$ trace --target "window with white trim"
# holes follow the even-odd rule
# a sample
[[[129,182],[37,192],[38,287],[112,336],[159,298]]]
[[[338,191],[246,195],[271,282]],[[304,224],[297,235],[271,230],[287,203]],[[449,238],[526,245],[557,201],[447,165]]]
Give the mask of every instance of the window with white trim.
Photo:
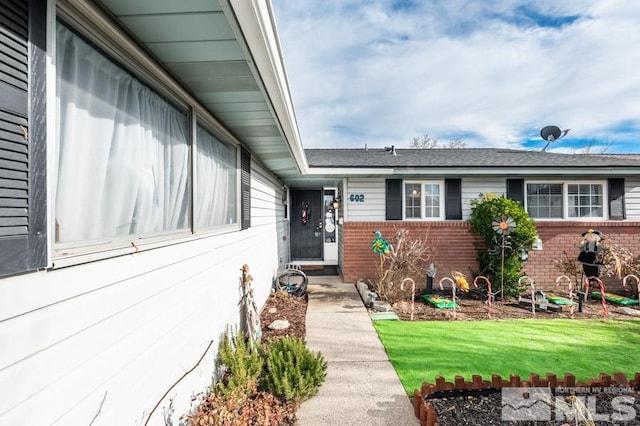
[[[601,219],[605,217],[605,192],[606,186],[604,182],[526,182],[526,206],[528,214],[534,219],[560,219],[569,218],[573,219],[588,218],[597,218]]]
[[[594,217],[597,218],[604,217],[603,208],[604,208],[603,187],[605,185],[588,183],[584,184],[567,184],[568,204],[568,218]]]
[[[526,185],[527,191],[527,210],[530,217],[535,218],[563,218],[562,189],[562,183],[532,183]]]
[[[438,220],[443,218],[444,213],[443,190],[444,186],[442,181],[418,181],[416,182],[404,182],[403,188],[404,210],[404,215],[405,219],[434,219]]]

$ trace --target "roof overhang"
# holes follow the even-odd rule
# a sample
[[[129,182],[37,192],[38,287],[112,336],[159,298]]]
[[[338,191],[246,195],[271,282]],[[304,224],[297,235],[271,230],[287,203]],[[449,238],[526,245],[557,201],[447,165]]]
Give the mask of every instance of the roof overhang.
[[[172,0],[100,0],[100,9],[126,31],[127,35],[164,69],[195,102],[194,111],[211,114],[207,121],[214,124],[218,132],[247,147],[256,159],[282,180],[297,177],[307,172],[308,166],[300,138],[276,30],[272,9],[269,0],[197,0],[184,2]],[[79,11],[93,20],[99,20],[97,9],[87,0],[58,0],[58,9]]]
[[[563,168],[553,167],[462,167],[409,167],[403,168],[363,167],[315,167],[311,166],[305,179],[311,181],[321,179],[329,180],[338,178],[359,177],[386,177],[390,176],[435,177],[439,178],[469,176],[519,176],[524,177],[545,176],[579,176],[583,177],[587,175],[584,167],[567,167]],[[636,176],[639,172],[638,168],[626,167],[615,168],[609,167],[589,167],[587,176],[608,177]]]

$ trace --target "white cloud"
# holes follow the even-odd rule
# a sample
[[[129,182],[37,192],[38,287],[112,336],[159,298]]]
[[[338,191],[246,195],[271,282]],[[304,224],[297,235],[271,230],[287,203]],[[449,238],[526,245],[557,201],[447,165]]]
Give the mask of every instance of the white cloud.
[[[640,134],[640,55],[639,4],[622,0],[558,2],[535,2],[535,6],[523,1],[502,1],[495,5],[490,2],[453,0],[396,2],[403,7],[392,9],[389,1],[324,0],[320,3],[292,0],[272,0],[303,143],[307,147],[408,145],[412,138],[427,133],[445,141],[458,134],[470,146],[504,146],[517,147],[528,139],[535,139],[540,128],[549,124],[573,128],[568,138],[585,139],[600,137],[613,142],[627,140]],[[613,130],[623,122],[626,133]],[[556,18],[566,19],[553,25]]]

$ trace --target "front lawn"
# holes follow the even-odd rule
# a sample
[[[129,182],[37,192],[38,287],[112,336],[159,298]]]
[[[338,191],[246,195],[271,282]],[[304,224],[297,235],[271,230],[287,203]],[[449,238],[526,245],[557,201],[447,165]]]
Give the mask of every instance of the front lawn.
[[[640,370],[640,359],[637,355],[637,349],[640,345],[640,320],[565,320],[516,319],[499,321],[431,321],[419,322],[397,321],[375,321],[374,325],[392,363],[406,391],[410,395],[425,381],[433,383],[437,375],[451,382],[457,374],[470,381],[472,375],[479,374],[489,381],[492,374],[500,374],[505,380],[513,373],[527,379],[530,373],[536,373],[543,377],[550,371],[560,377],[566,372],[573,373],[578,381],[598,376],[602,372],[609,374],[619,370],[628,376]]]

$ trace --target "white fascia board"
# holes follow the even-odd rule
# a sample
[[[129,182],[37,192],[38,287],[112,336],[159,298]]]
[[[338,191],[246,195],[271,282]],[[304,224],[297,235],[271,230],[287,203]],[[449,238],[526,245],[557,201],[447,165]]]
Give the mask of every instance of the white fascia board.
[[[317,175],[345,176],[360,175],[391,175],[395,173],[394,169],[388,168],[319,168],[315,167],[309,169],[308,175],[314,176]]]
[[[248,50],[249,64],[255,71],[259,80],[264,88],[268,103],[273,109],[292,155],[301,173],[308,173],[308,165],[302,144],[296,119],[276,29],[271,5],[269,0],[220,0],[220,4],[234,32],[239,41],[245,40],[246,45],[239,43]]]
[[[574,176],[625,176],[640,175],[640,168],[616,168],[604,167],[600,168],[596,167],[574,168],[542,168],[536,167],[522,168],[438,168],[429,167],[431,168],[423,168],[405,169],[407,168],[394,169],[392,174],[397,175],[421,175],[425,176],[470,175],[489,175],[530,176],[565,175]]]

